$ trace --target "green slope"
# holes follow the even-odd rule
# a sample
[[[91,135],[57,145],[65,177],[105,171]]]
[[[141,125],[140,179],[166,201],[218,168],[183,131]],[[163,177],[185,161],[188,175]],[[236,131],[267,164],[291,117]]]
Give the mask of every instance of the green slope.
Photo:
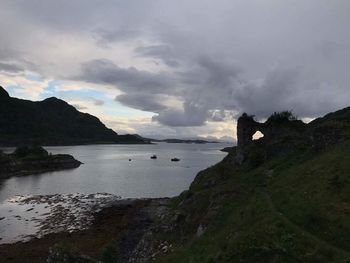
[[[156,226],[153,230],[152,239],[154,247],[160,248],[149,262],[164,263],[185,263],[280,262],[292,263],[297,262],[325,262],[350,263],[350,139],[324,152],[316,153],[310,150],[299,151],[285,157],[275,157],[255,168],[248,162],[240,166],[234,165],[235,153],[230,153],[222,162],[199,173],[188,191],[171,200],[170,211],[162,221],[163,225]],[[145,262],[142,260],[124,261],[115,258],[102,262]],[[168,244],[166,253],[159,244]]]
[[[175,246],[174,253],[158,258],[156,262],[311,262],[350,262],[350,141],[345,141],[325,152],[317,153],[307,150],[295,153],[283,158],[273,158],[259,167],[253,169],[249,163],[239,166],[234,165],[234,154],[230,154],[220,163],[200,173],[189,190],[173,201],[173,210],[185,217],[183,233],[159,234],[158,238],[162,240],[166,239]],[[201,237],[197,234],[199,225],[206,229]]]

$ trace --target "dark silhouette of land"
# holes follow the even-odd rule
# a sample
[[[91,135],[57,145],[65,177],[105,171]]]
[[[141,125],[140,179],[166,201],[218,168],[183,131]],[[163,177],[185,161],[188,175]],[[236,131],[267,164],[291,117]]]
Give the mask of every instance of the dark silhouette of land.
[[[44,148],[37,146],[31,146],[29,147],[25,146],[23,147],[19,147],[12,153],[6,154],[0,151],[0,184],[2,179],[6,179],[13,176],[21,176],[34,174],[38,174],[46,172],[62,170],[76,168],[83,164],[72,156],[67,154],[59,154],[53,155],[48,153]]]
[[[110,143],[125,144],[148,143],[148,141],[137,135],[120,135],[108,128],[96,117],[79,111],[71,105],[60,99],[53,97],[37,102],[13,98],[0,86],[0,146],[43,145],[68,145],[91,144],[106,144]]]

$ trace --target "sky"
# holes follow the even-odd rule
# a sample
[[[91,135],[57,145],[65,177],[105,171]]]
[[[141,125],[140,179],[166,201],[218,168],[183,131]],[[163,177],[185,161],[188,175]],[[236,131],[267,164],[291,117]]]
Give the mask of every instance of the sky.
[[[14,97],[32,100],[41,100],[54,96],[65,100],[81,111],[95,115],[118,133],[137,133],[146,137],[180,138],[203,137],[235,140],[236,119],[244,112],[255,115],[261,121],[275,111],[290,110],[300,118],[309,120],[335,110],[350,106],[350,29],[350,1],[346,0],[190,0],[59,0],[0,0],[0,84]]]

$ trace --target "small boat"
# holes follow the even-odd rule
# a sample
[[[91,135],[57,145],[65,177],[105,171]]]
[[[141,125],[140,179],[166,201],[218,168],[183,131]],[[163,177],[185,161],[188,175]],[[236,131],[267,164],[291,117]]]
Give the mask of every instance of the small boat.
[[[177,162],[181,160],[177,158],[176,158],[172,158],[171,161],[173,162]]]
[[[149,158],[153,159],[157,159],[157,156],[155,155],[153,155]]]

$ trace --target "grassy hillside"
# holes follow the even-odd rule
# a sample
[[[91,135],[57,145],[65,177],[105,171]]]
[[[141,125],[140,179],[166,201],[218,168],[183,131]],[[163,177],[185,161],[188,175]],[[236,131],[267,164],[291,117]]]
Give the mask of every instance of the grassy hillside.
[[[155,262],[209,262],[350,262],[350,141],[346,141],[325,152],[316,153],[306,149],[283,158],[276,157],[255,168],[248,162],[241,166],[234,165],[234,153],[230,153],[222,162],[200,173],[191,186],[190,190],[173,200],[173,210],[184,218],[183,228],[178,232],[158,234],[158,238],[172,243],[175,248],[173,253],[158,258]]]
[[[253,158],[240,165],[235,164],[235,152],[231,151],[221,162],[199,173],[189,189],[173,199],[164,201],[166,206],[136,208],[136,220],[128,221],[131,227],[125,234],[116,236],[111,240],[105,240],[109,245],[99,249],[99,258],[103,263],[136,262],[182,263],[283,262],[289,263],[300,262],[320,263],[325,262],[350,263],[350,140],[346,139],[331,147],[318,152],[312,147],[301,148],[283,157],[276,156],[259,163]],[[91,259],[80,262],[98,262]],[[151,213],[152,217],[140,216]],[[113,220],[112,229],[116,225]],[[58,250],[61,254],[66,252]],[[81,244],[87,241],[81,240]],[[132,244],[138,244],[135,248]]]

